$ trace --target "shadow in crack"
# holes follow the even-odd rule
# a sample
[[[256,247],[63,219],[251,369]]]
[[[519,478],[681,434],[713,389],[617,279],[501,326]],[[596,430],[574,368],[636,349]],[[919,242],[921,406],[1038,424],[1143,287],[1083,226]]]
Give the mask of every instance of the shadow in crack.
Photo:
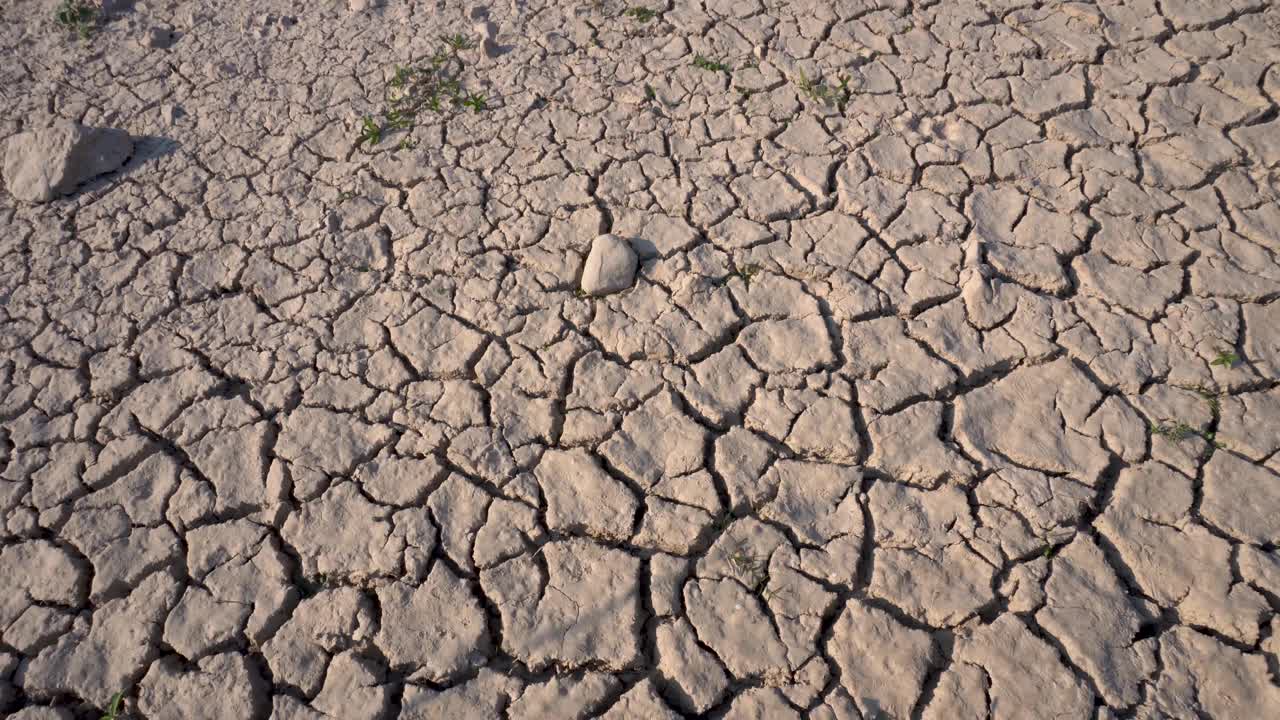
[[[175,140],[164,136],[142,135],[132,137],[134,145],[133,152],[123,164],[115,170],[98,176],[87,181],[79,186],[66,197],[74,197],[87,194],[100,194],[109,190],[119,184],[121,180],[134,174],[146,166],[160,159],[174,154],[181,145]]]

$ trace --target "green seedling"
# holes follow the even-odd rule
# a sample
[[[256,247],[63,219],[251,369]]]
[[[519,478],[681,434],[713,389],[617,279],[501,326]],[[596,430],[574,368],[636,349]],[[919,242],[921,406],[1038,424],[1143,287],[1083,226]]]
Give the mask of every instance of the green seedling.
[[[849,86],[850,80],[847,75],[841,74],[839,78],[837,106],[841,113],[844,112],[851,97],[851,90]]]
[[[476,113],[480,113],[487,108],[487,102],[484,96],[479,94],[471,93],[458,102],[463,106],[470,108]]]
[[[1205,400],[1213,416],[1217,418],[1220,412],[1220,399],[1218,395],[1202,387],[1196,391]]]
[[[651,9],[643,7],[634,6],[628,8],[624,11],[624,15],[632,18],[642,23],[648,23],[657,16],[657,12]]]
[[[382,127],[370,116],[364,116],[362,119],[360,133],[357,140],[357,146],[364,144],[376,145],[381,141],[382,135]]]
[[[474,43],[462,34],[456,34],[449,36],[442,36],[442,40],[452,51],[457,52],[470,49],[474,47]]]
[[[124,696],[123,692],[117,692],[112,697],[108,705],[107,711],[101,718],[101,720],[119,720],[120,714],[122,708]]]
[[[1241,360],[1240,356],[1231,350],[1226,349],[1222,349],[1211,363],[1210,365],[1231,368]]]
[[[1173,424],[1152,424],[1151,429],[1152,434],[1170,439],[1175,442],[1179,442],[1199,433],[1193,428],[1185,422],[1179,421]]]
[[[748,264],[739,269],[736,274],[739,276],[748,287],[755,276],[761,271],[761,266],[753,264]]]
[[[753,588],[760,584],[764,579],[764,564],[762,560],[747,552],[737,549],[728,557],[728,561],[736,576],[747,585]]]
[[[442,114],[468,109],[478,114],[489,109],[488,99],[484,95],[466,90],[460,77],[466,66],[459,52],[475,46],[468,38],[460,34],[441,36],[444,47],[419,64],[407,66],[396,66],[385,84],[384,100],[385,105],[377,122],[371,117],[364,118],[357,144],[377,145],[388,131],[412,131],[423,112]],[[417,147],[417,140],[405,138],[396,145],[400,151]]]
[[[701,55],[696,55],[692,63],[696,67],[704,70],[716,72],[728,72],[729,68],[725,64],[711,60]]]
[[[796,82],[797,89],[804,95],[817,102],[826,102],[830,91],[828,88],[819,81],[815,83],[801,70],[799,73],[799,78]]]
[[[74,32],[83,40],[87,40],[93,30],[97,16],[97,9],[83,0],[63,0],[56,9],[54,17],[57,24],[67,30]]]
[[[657,100],[656,92],[652,86],[646,83],[644,86],[644,91],[646,100],[652,102]]]

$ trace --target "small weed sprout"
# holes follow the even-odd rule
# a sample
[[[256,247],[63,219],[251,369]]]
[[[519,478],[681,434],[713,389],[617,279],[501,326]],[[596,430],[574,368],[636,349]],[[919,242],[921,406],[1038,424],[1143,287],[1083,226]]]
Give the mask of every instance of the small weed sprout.
[[[110,699],[106,713],[101,718],[101,720],[119,720],[124,696],[123,692],[117,692]]]
[[[728,66],[719,62],[711,60],[701,55],[696,55],[692,63],[693,66],[703,70],[715,72],[728,72]]]
[[[451,108],[456,110],[469,109],[475,113],[481,113],[489,108],[488,100],[483,94],[466,91],[460,77],[466,66],[459,53],[475,46],[470,40],[461,34],[442,37],[444,48],[415,66],[397,67],[384,88],[384,108],[379,119],[367,116],[363,118],[356,145],[377,145],[387,131],[412,131],[422,112],[445,113]],[[406,137],[396,147],[401,150],[416,148],[417,142]]]
[[[1221,349],[1215,358],[1210,364],[1213,366],[1218,366],[1230,368],[1239,363],[1241,359],[1239,355],[1229,349]]]
[[[97,8],[84,0],[63,0],[56,9],[54,17],[56,23],[64,29],[75,33],[83,40],[87,40],[94,28],[98,12]]]
[[[849,76],[842,74],[840,75],[837,88],[833,88],[820,78],[811,79],[801,70],[799,74],[799,79],[795,83],[799,91],[813,101],[828,106],[835,105],[840,112],[844,112],[852,95]]]
[[[764,561],[739,547],[728,557],[728,561],[734,573],[744,584],[753,589],[759,586],[766,578]]]
[[[441,38],[445,45],[455,52],[468,50],[474,47],[474,43],[462,34],[455,34],[450,36],[443,36]]]
[[[357,142],[357,146],[367,143],[371,145],[376,145],[381,141],[382,131],[382,127],[370,116],[364,116],[362,119],[361,127]]]
[[[1185,422],[1179,421],[1173,424],[1151,424],[1151,431],[1153,435],[1164,437],[1169,439],[1175,442],[1179,442],[1199,433],[1193,428]]]
[[[628,8],[622,13],[626,16],[636,20],[641,23],[647,23],[651,21],[657,16],[657,12],[645,7],[633,6]]]
[[[749,287],[752,280],[761,270],[761,266],[753,264],[749,264],[740,268],[735,274],[742,279],[745,285]]]

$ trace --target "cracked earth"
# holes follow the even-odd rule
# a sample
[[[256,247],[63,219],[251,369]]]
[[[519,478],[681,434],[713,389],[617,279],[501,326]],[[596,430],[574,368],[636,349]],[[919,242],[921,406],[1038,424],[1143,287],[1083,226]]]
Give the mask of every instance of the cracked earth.
[[[66,120],[127,131],[135,146],[125,165],[43,205],[0,195],[0,712],[25,720],[97,719],[121,692],[120,717],[204,719],[653,718],[971,719],[1280,717],[1280,6],[1264,0],[649,1],[652,17],[616,2],[318,2],[138,2],[107,17],[84,42],[51,23],[53,3],[22,0],[0,9],[0,139]],[[485,109],[422,116],[415,127],[359,144],[362,117],[378,113],[394,69],[429,57],[455,32],[478,41],[458,54]],[[638,258],[634,279],[608,261],[583,275],[598,236]]]

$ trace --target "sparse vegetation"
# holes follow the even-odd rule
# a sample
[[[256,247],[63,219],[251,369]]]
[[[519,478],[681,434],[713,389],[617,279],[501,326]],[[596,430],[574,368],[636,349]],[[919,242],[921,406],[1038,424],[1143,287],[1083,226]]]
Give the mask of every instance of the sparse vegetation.
[[[66,30],[73,32],[83,40],[87,40],[95,28],[98,14],[98,9],[93,5],[83,0],[63,0],[56,9],[54,17],[57,24]]]
[[[460,33],[442,37],[444,48],[420,64],[407,67],[397,67],[385,87],[385,108],[377,119],[366,115],[362,120],[356,146],[365,145],[371,147],[380,143],[389,131],[412,131],[419,117],[423,112],[444,113],[450,110],[468,109],[475,113],[481,113],[489,108],[489,101],[485,95],[465,89],[460,78],[467,65],[459,54],[474,47],[474,43]],[[397,145],[397,149],[411,149],[417,146],[417,141],[405,137]]]
[[[101,718],[101,720],[119,720],[121,711],[123,706],[124,692],[117,692],[110,699],[106,713]]]
[[[1240,362],[1240,356],[1233,351],[1228,349],[1221,349],[1210,365],[1230,368]]]
[[[657,16],[657,12],[649,8],[637,6],[627,7],[623,14],[626,16],[636,20],[641,23],[647,23],[651,21]]]
[[[744,584],[753,589],[759,586],[765,578],[765,569],[763,560],[739,548],[728,556],[728,561],[735,574]]]
[[[461,34],[448,35],[441,38],[445,45],[455,52],[471,49],[475,45],[468,38]]]
[[[761,271],[761,266],[753,264],[748,264],[738,269],[736,275],[741,278],[748,287],[755,276]]]
[[[801,70],[795,83],[800,93],[813,101],[827,106],[834,105],[843,113],[851,96],[848,77],[841,74],[837,87],[833,88],[821,78],[811,79]]]
[[[362,120],[360,133],[357,141],[357,145],[366,144],[375,145],[380,142],[382,134],[382,127],[370,116],[365,115]]]
[[[1179,421],[1172,424],[1152,424],[1150,432],[1154,435],[1164,437],[1175,442],[1179,442],[1199,433],[1193,428],[1185,422]]]
[[[692,63],[696,68],[714,72],[728,72],[728,66],[720,62],[711,60],[701,55],[696,55]]]

